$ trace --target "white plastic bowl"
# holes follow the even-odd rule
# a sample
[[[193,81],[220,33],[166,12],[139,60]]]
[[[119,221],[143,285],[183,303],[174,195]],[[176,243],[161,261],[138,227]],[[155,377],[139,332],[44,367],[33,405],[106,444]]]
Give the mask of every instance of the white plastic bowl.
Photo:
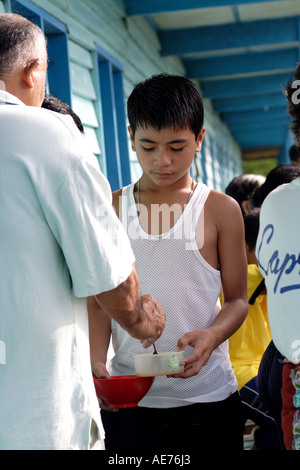
[[[172,375],[180,373],[184,371],[184,366],[181,366],[180,363],[184,358],[183,351],[177,352],[164,352],[156,354],[144,354],[134,355],[135,366],[136,376],[151,376],[168,375]]]

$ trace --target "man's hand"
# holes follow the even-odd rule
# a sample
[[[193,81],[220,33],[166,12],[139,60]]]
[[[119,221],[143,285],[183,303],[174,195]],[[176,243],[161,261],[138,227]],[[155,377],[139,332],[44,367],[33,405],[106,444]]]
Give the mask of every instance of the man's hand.
[[[163,309],[160,303],[151,295],[140,296],[139,282],[134,265],[133,270],[126,280],[116,288],[106,292],[97,295],[96,299],[98,303],[109,316],[119,323],[122,328],[131,336],[141,341],[145,341],[145,348],[150,345],[161,336],[165,325],[166,317]]]
[[[149,319],[148,321],[154,325],[155,330],[154,334],[150,337],[140,341],[144,348],[147,348],[153,344],[161,335],[163,331],[165,326],[166,316],[164,311],[160,302],[155,299],[152,295],[143,295],[141,298],[141,312],[145,319]]]

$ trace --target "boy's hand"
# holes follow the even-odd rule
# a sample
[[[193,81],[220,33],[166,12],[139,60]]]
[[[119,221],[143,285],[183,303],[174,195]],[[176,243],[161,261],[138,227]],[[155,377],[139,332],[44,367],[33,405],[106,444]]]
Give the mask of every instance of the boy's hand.
[[[104,363],[99,361],[100,362],[93,362],[92,365],[92,371],[93,375],[97,378],[110,378],[110,375],[106,368],[105,364]]]
[[[93,375],[97,378],[104,378],[109,379],[110,375],[107,370],[105,365],[103,362],[100,362],[92,364],[92,369]],[[98,397],[97,397],[100,408],[107,411],[118,411],[118,409],[110,409],[107,403],[102,400]]]
[[[181,363],[185,368],[183,373],[172,375],[174,377],[187,378],[198,374],[201,369],[208,361],[212,353],[216,346],[216,342],[215,337],[212,330],[210,328],[206,329],[197,330],[187,333],[178,340],[177,345],[177,350],[181,351],[188,345],[194,348],[194,352],[188,357],[184,359]]]

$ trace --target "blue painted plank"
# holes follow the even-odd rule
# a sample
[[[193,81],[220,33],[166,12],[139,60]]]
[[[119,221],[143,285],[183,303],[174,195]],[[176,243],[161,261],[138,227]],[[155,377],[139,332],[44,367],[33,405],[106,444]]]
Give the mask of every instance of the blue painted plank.
[[[223,113],[237,111],[247,111],[263,109],[272,109],[277,107],[286,109],[286,99],[281,91],[277,93],[271,93],[266,95],[248,96],[244,96],[242,100],[239,95],[239,97],[226,98],[215,99],[211,102],[215,111]]]
[[[246,131],[234,134],[234,136],[238,142],[242,149],[248,148],[252,148],[276,146],[281,146],[284,140],[286,133],[286,129],[282,128],[275,131],[271,131],[270,133],[264,132],[259,133],[257,132],[248,132]]]
[[[129,154],[128,146],[127,123],[125,110],[124,93],[122,73],[120,70],[114,71],[114,85],[116,112],[118,135],[119,146],[120,152],[120,160],[122,176],[122,184],[123,186],[127,185],[131,183],[131,176]]]
[[[101,108],[102,106],[101,119],[103,130],[105,146],[105,155],[107,174],[112,190],[119,189],[120,187],[131,183],[131,171],[128,145],[127,124],[125,106],[125,96],[123,84],[123,68],[122,64],[97,44],[96,49],[99,65],[99,73],[97,79],[100,84]]]
[[[38,16],[44,19],[53,25],[57,29],[67,34],[67,29],[66,25],[58,20],[50,14],[45,10],[41,8],[31,1],[29,0],[10,0],[10,7],[12,12],[18,13],[24,16],[29,19],[31,19],[31,17]]]
[[[193,9],[210,8],[224,6],[235,6],[241,4],[261,3],[259,1],[268,2],[273,2],[277,0],[183,0],[133,0],[125,0],[126,12],[128,16],[149,15],[159,13],[173,12]]]
[[[96,47],[96,51],[98,55],[101,59],[101,61],[106,61],[112,64],[113,68],[113,70],[118,70],[123,72],[123,66],[121,62],[120,62],[103,48],[101,47],[97,44]]]
[[[255,132],[260,131],[268,133],[271,129],[274,132],[283,128],[287,128],[289,122],[287,119],[280,120],[261,122],[259,121],[255,122],[255,121],[247,123],[235,123],[230,125],[230,130],[233,135],[237,135],[240,132]]]
[[[197,79],[211,78],[222,76],[258,72],[278,70],[295,70],[298,60],[298,48],[291,48],[289,49],[282,49],[270,52],[252,52],[245,54],[240,54],[215,57],[203,59],[188,59],[182,60],[186,69],[188,78]]]
[[[118,139],[116,133],[116,126],[115,103],[113,91],[114,90],[112,72],[112,66],[109,62],[105,61],[103,62],[99,62],[99,78],[101,94],[101,101],[103,116],[103,124],[104,128],[103,131],[105,142],[105,158],[106,162],[107,176],[113,191],[122,187],[122,182],[121,169],[119,157],[119,150]]]
[[[283,18],[285,19],[265,20],[227,24],[218,26],[213,26],[199,27],[160,31],[158,33],[162,46],[162,55],[180,55],[202,51],[212,51],[236,48],[248,48],[246,47],[274,44],[285,44],[299,42],[298,31],[298,24],[296,18]]]
[[[273,119],[275,120],[268,119],[264,121],[262,120],[245,122],[235,123],[229,124],[228,126],[232,134],[236,134],[240,132],[251,130],[256,130],[260,132],[267,132],[267,133],[273,129],[278,128],[287,128],[291,121],[287,118],[283,118],[281,119]]]
[[[235,126],[232,128],[230,128],[230,131],[234,139],[235,139],[239,142],[242,137],[245,137],[245,135],[251,135],[254,142],[262,136],[266,136],[270,137],[270,133],[272,133],[272,137],[280,135],[281,131],[288,129],[288,123],[282,123],[276,122],[274,123],[270,123],[268,127],[264,127],[262,124],[256,123],[252,123],[248,125],[240,126]]]
[[[48,40],[48,46],[49,64],[47,74],[47,81],[46,90],[72,106],[71,97],[71,86],[69,61],[67,31],[67,27],[62,23],[47,12],[33,3],[29,0],[11,0],[9,5],[12,12],[15,12],[29,19],[40,27],[46,35]]]
[[[47,35],[48,39],[48,55],[50,61],[47,74],[48,75],[49,89],[50,93],[65,102],[67,102],[72,108],[72,94],[71,90],[70,67],[68,49],[68,40],[66,34],[53,34]]]
[[[277,108],[266,111],[262,110],[262,111],[237,112],[229,113],[223,113],[223,119],[227,122],[231,124],[240,123],[254,122],[267,120],[282,119],[287,119],[288,115],[286,109],[282,108]]]
[[[291,162],[290,158],[289,153],[290,146],[294,144],[294,138],[292,135],[290,129],[286,134],[284,143],[281,148],[281,150],[277,158],[277,164],[290,164]]]
[[[16,13],[27,18],[42,29],[43,29],[43,25],[42,18],[40,14],[41,9],[37,7],[30,2],[26,0],[23,1],[11,0],[9,6],[10,10],[12,13]]]
[[[293,78],[293,74],[287,74],[272,74],[265,76],[242,78],[231,80],[232,79],[224,80],[214,80],[207,82],[202,82],[201,86],[202,92],[204,97],[208,97],[212,99],[217,98],[225,98],[231,96],[259,95],[269,93],[282,92],[282,86],[285,88],[289,80]]]
[[[275,134],[274,135],[274,131],[271,126],[267,129],[268,128],[262,128],[256,132],[255,136],[254,136],[256,141],[256,138],[272,138],[280,136],[280,134],[285,136],[287,128],[286,126],[281,126],[281,128],[279,132]],[[233,132],[234,135],[239,137],[240,138],[248,137],[254,133],[248,132],[247,130],[243,130],[241,131]]]
[[[277,142],[263,141],[256,142],[254,141],[248,141],[240,143],[240,147],[242,151],[247,150],[254,150],[266,148],[275,147],[281,147],[282,143],[282,141],[280,140],[275,141]]]

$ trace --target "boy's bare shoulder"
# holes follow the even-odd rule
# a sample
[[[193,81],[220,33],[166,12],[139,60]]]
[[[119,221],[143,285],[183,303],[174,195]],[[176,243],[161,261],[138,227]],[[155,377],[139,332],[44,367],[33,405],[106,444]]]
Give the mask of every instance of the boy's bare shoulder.
[[[211,189],[205,205],[206,210],[213,216],[217,218],[217,219],[226,220],[227,217],[236,217],[240,218],[242,215],[241,209],[237,201],[231,197],[217,190]]]
[[[222,206],[224,208],[228,207],[229,209],[231,208],[234,210],[238,209],[241,210],[237,201],[230,196],[217,190],[211,189],[209,194],[208,201],[213,204],[217,204]]]

